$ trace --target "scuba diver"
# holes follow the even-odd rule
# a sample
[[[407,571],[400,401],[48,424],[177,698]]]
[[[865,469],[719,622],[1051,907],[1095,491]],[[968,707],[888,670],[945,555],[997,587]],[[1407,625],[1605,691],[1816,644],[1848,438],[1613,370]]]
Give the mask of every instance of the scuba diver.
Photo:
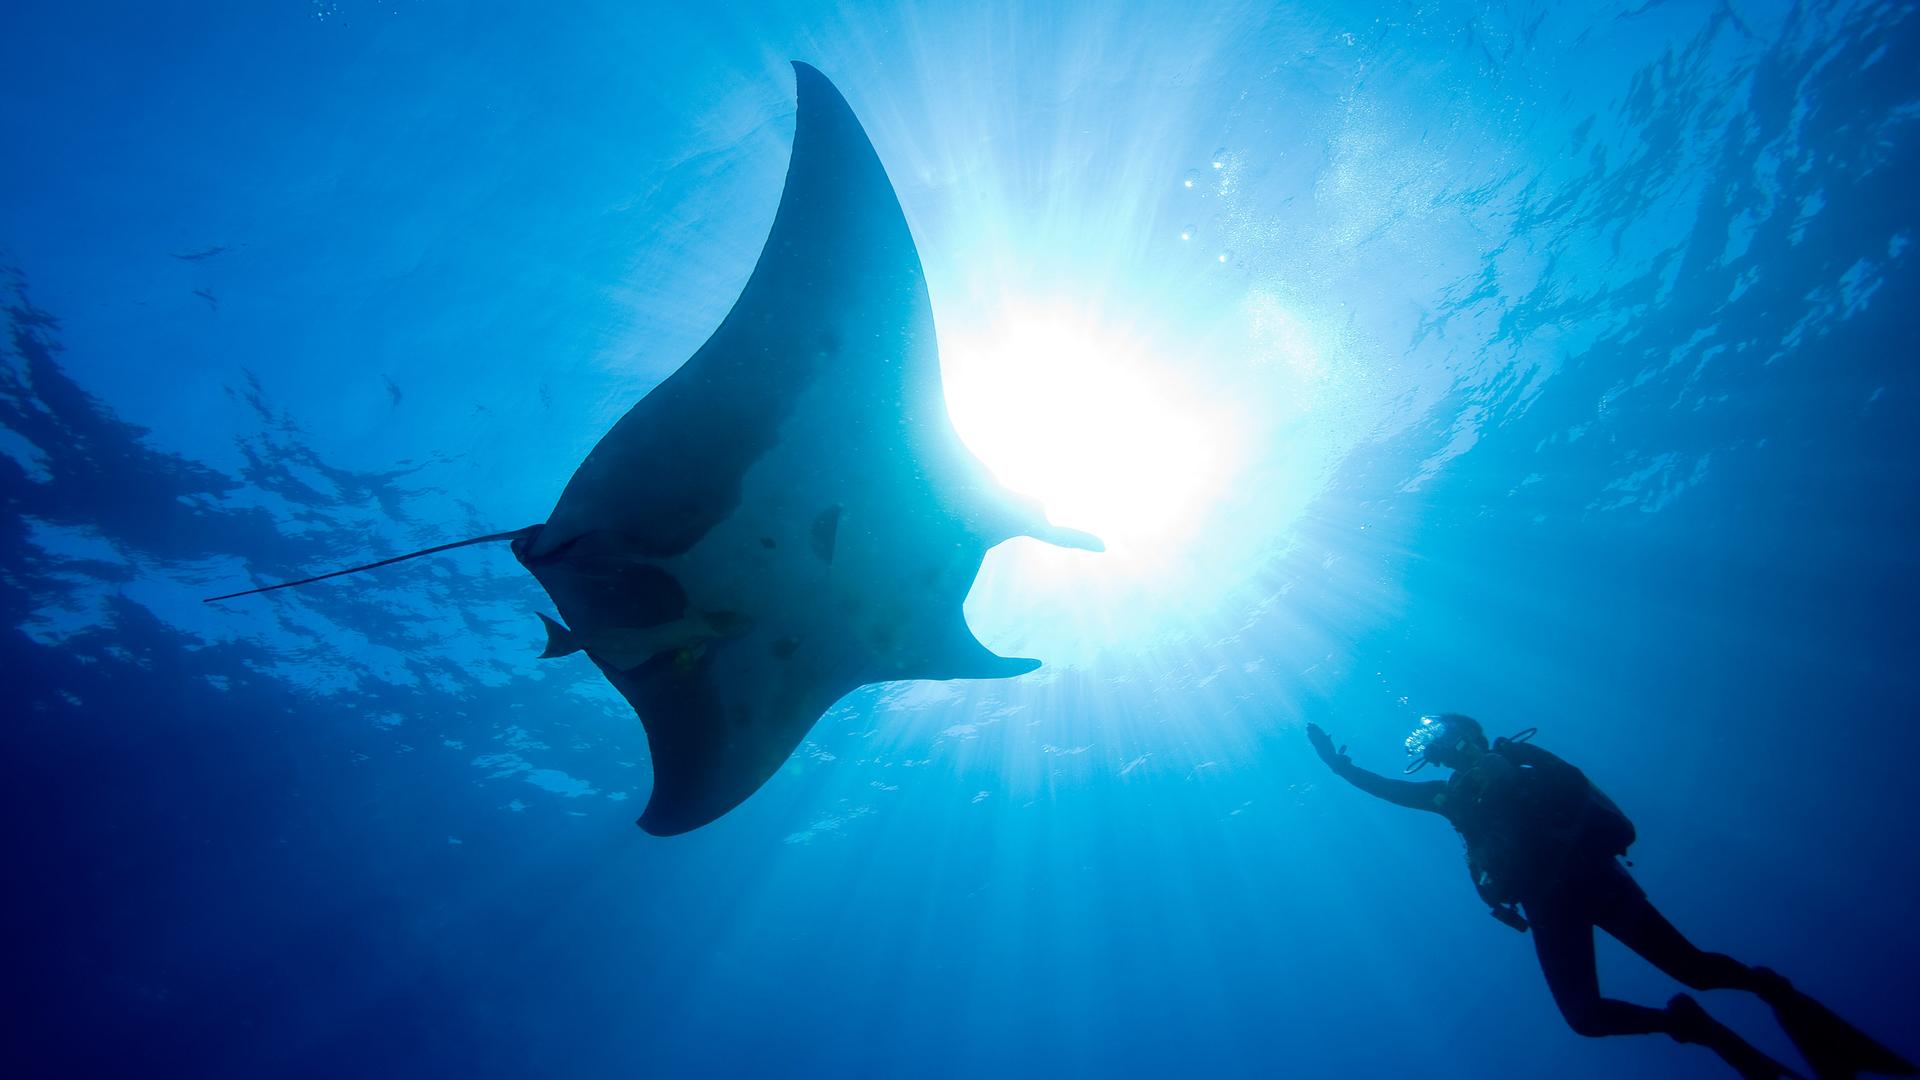
[[[1598,989],[1593,932],[1596,926],[1692,990],[1741,989],[1755,994],[1768,1004],[1818,1080],[1849,1080],[1863,1072],[1902,1076],[1920,1075],[1913,1065],[1795,988],[1780,974],[1695,947],[1654,907],[1620,861],[1636,838],[1633,824],[1579,769],[1529,742],[1534,729],[1489,743],[1479,722],[1458,714],[1428,716],[1407,740],[1409,774],[1431,763],[1454,771],[1445,781],[1394,780],[1359,769],[1319,725],[1307,724],[1307,735],[1318,756],[1338,775],[1371,796],[1445,817],[1465,840],[1469,870],[1476,888],[1500,921],[1523,932],[1531,928],[1541,968],[1557,1005],[1574,1032],[1589,1037],[1657,1033],[1711,1049],[1748,1080],[1776,1080],[1797,1075],[1712,1018],[1692,996],[1680,992],[1662,1010],[1604,997]]]

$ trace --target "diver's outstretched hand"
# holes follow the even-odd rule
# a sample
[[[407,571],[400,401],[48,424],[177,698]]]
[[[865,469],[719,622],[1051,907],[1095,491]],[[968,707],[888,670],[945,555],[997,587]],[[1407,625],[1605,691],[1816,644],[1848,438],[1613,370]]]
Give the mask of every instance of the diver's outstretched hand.
[[[1322,761],[1330,768],[1337,770],[1352,763],[1343,745],[1337,751],[1330,736],[1316,724],[1309,722],[1306,726],[1307,736],[1315,751]]]

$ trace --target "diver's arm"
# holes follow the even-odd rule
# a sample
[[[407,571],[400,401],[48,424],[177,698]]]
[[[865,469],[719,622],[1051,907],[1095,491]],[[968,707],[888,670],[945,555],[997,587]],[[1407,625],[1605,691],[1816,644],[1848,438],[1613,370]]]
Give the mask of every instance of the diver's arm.
[[[1442,781],[1416,782],[1390,779],[1358,768],[1344,752],[1335,750],[1331,739],[1324,730],[1311,723],[1307,725],[1307,734],[1316,752],[1334,773],[1367,794],[1408,808],[1442,813],[1441,800],[1448,786]]]
[[[1368,794],[1407,808],[1441,813],[1441,799],[1448,785],[1442,781],[1417,782],[1391,779],[1359,768],[1346,760],[1344,764],[1333,766],[1333,771],[1355,787]]]

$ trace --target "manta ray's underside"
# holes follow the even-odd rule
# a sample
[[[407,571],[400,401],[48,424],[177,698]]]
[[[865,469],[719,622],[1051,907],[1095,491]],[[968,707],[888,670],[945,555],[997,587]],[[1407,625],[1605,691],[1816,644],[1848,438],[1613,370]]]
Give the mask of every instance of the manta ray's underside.
[[[606,434],[573,475],[547,523],[431,550],[502,538],[546,590],[565,624],[548,621],[548,656],[583,650],[635,709],[647,732],[656,779],[639,825],[656,836],[681,833],[712,822],[769,780],[824,710],[859,685],[892,680],[1008,677],[1035,669],[1038,661],[996,656],[971,634],[961,608],[988,548],[1017,535],[1098,551],[1094,537],[1049,525],[1038,505],[1001,488],[959,440],[945,408],[928,290],[913,239],[885,171],[855,116],[832,84],[814,68],[797,62],[798,114],[792,157],[779,209],[760,259],[730,314],[691,359],[644,397]]]

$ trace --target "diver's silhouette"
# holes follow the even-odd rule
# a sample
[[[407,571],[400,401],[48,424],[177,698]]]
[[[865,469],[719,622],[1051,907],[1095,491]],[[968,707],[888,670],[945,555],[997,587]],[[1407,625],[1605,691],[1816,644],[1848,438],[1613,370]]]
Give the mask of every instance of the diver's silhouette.
[[[1479,723],[1458,713],[1426,717],[1407,742],[1411,773],[1429,763],[1455,770],[1446,781],[1417,782],[1391,779],[1359,769],[1319,726],[1306,725],[1315,752],[1335,773],[1363,791],[1402,806],[1441,814],[1463,835],[1474,884],[1496,918],[1518,930],[1532,929],[1539,961],[1556,1004],[1574,1031],[1585,1036],[1665,1033],[1679,1042],[1700,1044],[1716,1052],[1744,1077],[1765,1080],[1798,1076],[1713,1019],[1690,995],[1679,993],[1661,1010],[1601,996],[1597,984],[1593,930],[1603,929],[1658,968],[1692,989],[1742,989],[1764,999],[1819,1080],[1849,1080],[1863,1072],[1912,1077],[1919,1069],[1795,988],[1778,973],[1695,947],[1656,910],[1619,860],[1636,837],[1632,823],[1579,769],[1528,742],[1532,731],[1489,743]]]

